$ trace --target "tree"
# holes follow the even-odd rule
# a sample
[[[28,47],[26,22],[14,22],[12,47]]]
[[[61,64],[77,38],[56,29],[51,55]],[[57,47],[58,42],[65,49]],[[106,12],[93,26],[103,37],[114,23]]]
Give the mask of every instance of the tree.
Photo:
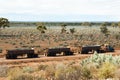
[[[37,26],[38,24],[37,29],[38,30],[42,33],[45,33],[45,30],[47,30],[46,26],[42,23],[38,23]]]
[[[62,24],[61,27],[62,27],[61,32],[62,33],[66,33],[67,29],[66,31],[66,27],[67,25],[66,24]]]
[[[10,27],[9,26],[9,22],[7,18],[0,18],[0,28]]]
[[[112,22],[111,26],[113,27],[117,27],[119,25],[116,23]]]
[[[119,28],[120,28],[120,22],[117,23]]]
[[[109,32],[106,26],[101,26],[100,28],[102,33],[106,35],[104,36],[108,36],[109,34]]]
[[[71,28],[70,31],[70,33],[74,34],[75,32],[75,28]]]

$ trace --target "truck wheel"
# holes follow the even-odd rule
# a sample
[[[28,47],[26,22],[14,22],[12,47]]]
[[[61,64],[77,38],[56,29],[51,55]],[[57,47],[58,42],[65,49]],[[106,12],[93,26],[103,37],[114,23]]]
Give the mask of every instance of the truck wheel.
[[[47,56],[56,56],[56,53],[47,53]]]
[[[69,55],[69,52],[64,53],[67,55]]]
[[[38,54],[34,54],[34,58],[37,58],[38,56]]]
[[[84,54],[84,51],[79,52],[82,54]]]
[[[64,51],[65,55],[71,55],[69,53],[71,52],[65,52]]]
[[[17,56],[16,55],[12,55],[12,59],[17,59]]]
[[[27,54],[28,59],[29,58],[33,58],[34,57],[33,54]]]
[[[55,54],[54,52],[52,56],[56,56],[56,52]]]
[[[18,57],[15,55],[7,55],[7,57],[6,55],[7,59],[16,59]]]
[[[88,54],[88,52],[86,51],[81,51],[81,54]]]
[[[73,52],[69,52],[69,55],[73,55]]]

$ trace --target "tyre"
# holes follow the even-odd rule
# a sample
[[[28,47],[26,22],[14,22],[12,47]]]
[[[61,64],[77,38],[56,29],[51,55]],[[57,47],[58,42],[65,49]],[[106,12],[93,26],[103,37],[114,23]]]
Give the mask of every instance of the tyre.
[[[17,59],[17,56],[16,55],[12,55],[12,59]]]
[[[88,54],[88,51],[81,51],[81,54]]]
[[[47,53],[47,56],[56,56],[56,53]]]
[[[28,59],[29,58],[33,58],[35,56],[32,54],[27,54]]]
[[[51,56],[51,53],[47,53],[46,56]]]
[[[6,59],[16,59],[18,57],[15,55],[6,54]]]
[[[65,55],[70,55],[72,54],[68,51],[69,52],[65,52],[64,51]]]
[[[34,54],[34,58],[37,58],[38,56],[38,54]]]
[[[56,53],[53,53],[52,56],[56,56]]]
[[[73,52],[69,52],[69,55],[73,55]]]

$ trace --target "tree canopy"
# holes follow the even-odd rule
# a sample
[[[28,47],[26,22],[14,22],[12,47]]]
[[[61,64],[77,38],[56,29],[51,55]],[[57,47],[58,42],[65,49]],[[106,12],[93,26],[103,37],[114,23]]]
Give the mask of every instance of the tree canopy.
[[[47,30],[46,26],[42,23],[38,23],[37,26],[37,31],[38,29],[41,33],[45,33],[45,30]]]
[[[75,28],[71,28],[70,31],[70,33],[74,34],[75,32]]]
[[[61,27],[62,27],[61,32],[62,33],[66,33],[67,29],[66,31],[66,27],[67,25],[66,24],[62,24]]]
[[[112,22],[111,25],[113,27],[117,27],[119,25],[116,23]]]
[[[102,33],[106,36],[110,35],[109,34],[108,28],[105,26],[101,26],[100,28]]]
[[[10,27],[9,26],[9,22],[7,18],[0,18],[0,28]]]

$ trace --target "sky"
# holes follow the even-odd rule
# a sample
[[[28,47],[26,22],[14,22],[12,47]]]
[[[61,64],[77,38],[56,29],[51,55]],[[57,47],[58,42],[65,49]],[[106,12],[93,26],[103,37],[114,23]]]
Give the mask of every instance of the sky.
[[[120,21],[120,0],[0,0],[0,17],[4,17],[9,19],[11,21],[46,21],[59,22],[57,21],[64,22],[73,22],[96,21]]]

